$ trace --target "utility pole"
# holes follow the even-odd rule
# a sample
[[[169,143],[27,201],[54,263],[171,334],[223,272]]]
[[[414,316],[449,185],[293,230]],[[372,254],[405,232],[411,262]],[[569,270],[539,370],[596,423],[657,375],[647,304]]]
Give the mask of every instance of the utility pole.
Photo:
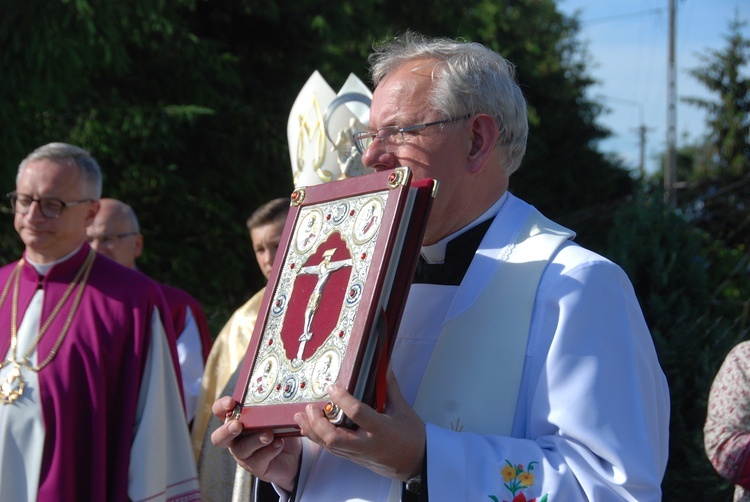
[[[639,148],[640,152],[639,165],[639,173],[641,180],[645,180],[645,152],[646,136],[648,129],[644,122],[643,105],[638,101],[614,97],[602,94],[597,94],[595,98],[612,101],[618,103],[638,107],[639,125],[636,131],[639,137]]]
[[[640,178],[643,182],[645,179],[645,154],[646,138],[647,128],[642,121],[638,128],[640,150],[639,171]]]
[[[675,51],[675,29],[676,7],[675,0],[670,0],[669,5],[669,38],[668,83],[667,137],[667,153],[664,168],[664,190],[666,201],[674,205],[675,199],[674,189],[676,180],[676,74]]]

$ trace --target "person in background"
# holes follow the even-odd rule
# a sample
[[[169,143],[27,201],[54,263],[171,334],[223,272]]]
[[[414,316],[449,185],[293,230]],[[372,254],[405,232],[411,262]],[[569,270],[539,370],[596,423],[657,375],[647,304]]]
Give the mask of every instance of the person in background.
[[[169,312],[177,338],[177,350],[181,372],[187,420],[190,424],[194,419],[205,361],[210,350],[212,342],[207,320],[203,310],[197,300],[184,290],[158,282],[169,307]],[[100,200],[100,208],[93,222],[87,229],[88,242],[96,251],[130,269],[137,269],[136,261],[142,254],[144,243],[137,217],[132,207],[116,199],[105,198]]]
[[[734,502],[750,502],[750,437],[750,340],[737,344],[727,355],[712,384],[709,394],[707,416],[704,428],[704,443],[707,456],[719,475],[735,484]]]
[[[183,418],[181,393],[174,335],[163,296],[155,282],[96,253],[86,241],[86,230],[97,214],[102,185],[99,164],[85,149],[62,143],[50,143],[35,150],[19,164],[15,190],[8,195],[16,229],[26,248],[20,260],[0,268],[0,343],[4,356],[0,368],[0,500],[24,501],[69,500],[196,500],[200,497],[187,424]]]
[[[264,286],[242,306],[235,311],[216,338],[207,361],[198,402],[198,411],[191,433],[195,457],[199,471],[201,491],[204,501],[220,501],[229,500],[234,492],[234,500],[249,500],[250,486],[250,477],[238,467],[226,449],[214,448],[210,441],[210,435],[221,423],[210,413],[213,402],[221,396],[232,393],[236,385],[240,368],[252,333],[265,290]],[[270,275],[290,204],[289,197],[274,199],[257,208],[246,222],[254,254],[259,267],[267,281]]]
[[[652,339],[630,282],[620,266],[572,242],[573,232],[551,221],[508,191],[510,176],[520,167],[528,134],[526,104],[511,63],[484,45],[407,33],[375,48],[370,60],[374,88],[368,129],[352,135],[365,166],[379,172],[401,166],[410,166],[415,179],[434,178],[441,184],[423,238],[422,259],[417,269],[394,346],[385,412],[379,413],[336,384],[327,389],[328,398],[357,426],[353,428],[333,426],[319,405],[310,404],[294,416],[303,437],[275,437],[270,431],[243,434],[241,421],[229,419],[211,435],[215,445],[229,448],[239,465],[274,487],[280,500],[439,500],[658,501],[668,456],[669,392]],[[231,395],[215,401],[212,412],[223,418],[236,406]]]

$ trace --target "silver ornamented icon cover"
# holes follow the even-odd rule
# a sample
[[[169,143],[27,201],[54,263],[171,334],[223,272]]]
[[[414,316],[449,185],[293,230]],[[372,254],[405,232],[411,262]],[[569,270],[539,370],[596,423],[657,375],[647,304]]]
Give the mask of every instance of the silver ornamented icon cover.
[[[334,383],[344,387],[356,397],[381,411],[385,401],[385,376],[391,349],[412,280],[432,202],[437,190],[437,181],[430,179],[414,181],[408,166],[310,187],[299,187],[292,193],[291,204],[274,265],[233,396],[239,404],[229,418],[240,419],[246,431],[270,430],[279,435],[299,435],[299,430],[292,416],[310,403],[317,403],[334,424],[352,425],[329,401],[327,387]]]

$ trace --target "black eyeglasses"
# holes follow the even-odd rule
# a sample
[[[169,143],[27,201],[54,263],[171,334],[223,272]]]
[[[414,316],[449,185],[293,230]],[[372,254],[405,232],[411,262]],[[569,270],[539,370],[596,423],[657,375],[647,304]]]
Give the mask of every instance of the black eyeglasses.
[[[471,113],[464,116],[452,118],[415,125],[402,128],[395,126],[389,126],[379,129],[375,132],[363,131],[356,132],[352,135],[352,139],[360,155],[363,155],[369,146],[373,143],[376,138],[384,145],[387,151],[392,152],[397,148],[406,144],[403,133],[408,132],[413,132],[421,130],[431,126],[463,120],[471,116]]]
[[[118,234],[110,234],[98,236],[92,235],[88,235],[87,239],[89,243],[93,243],[94,241],[98,241],[101,245],[106,246],[114,245],[118,241],[124,238],[137,235],[140,232],[134,231]]]
[[[14,191],[5,195],[9,198],[10,209],[15,213],[26,215],[30,210],[33,202],[37,203],[41,212],[45,217],[52,218],[58,218],[65,208],[75,206],[80,204],[94,202],[95,199],[85,199],[77,201],[66,202],[56,198],[35,198],[28,195],[20,194]]]

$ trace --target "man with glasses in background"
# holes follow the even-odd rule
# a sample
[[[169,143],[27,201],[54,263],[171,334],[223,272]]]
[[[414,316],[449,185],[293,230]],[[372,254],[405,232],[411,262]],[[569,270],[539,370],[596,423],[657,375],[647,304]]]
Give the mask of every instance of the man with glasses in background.
[[[0,268],[0,345],[4,356],[0,366],[0,499],[18,501],[55,500],[105,500],[109,501],[182,499],[192,501],[199,497],[195,470],[183,408],[173,331],[159,286],[145,276],[98,255],[86,241],[86,229],[98,212],[102,181],[99,165],[87,151],[72,145],[52,142],[35,150],[19,164],[15,190],[8,195],[16,229],[26,248],[21,260]]]
[[[190,425],[195,416],[204,368],[211,346],[212,341],[206,317],[198,301],[184,290],[162,283],[158,283],[166,298],[176,337],[177,350],[181,372],[187,420]],[[136,260],[141,256],[143,249],[143,239],[137,217],[132,207],[116,199],[105,198],[100,200],[100,208],[93,222],[87,229],[88,242],[96,251],[130,269],[137,269]]]
[[[669,394],[650,334],[627,276],[617,265],[573,243],[573,233],[551,221],[507,191],[511,174],[520,167],[528,132],[526,103],[510,63],[484,45],[406,34],[376,48],[370,59],[374,89],[368,130],[353,135],[365,166],[379,171],[409,165],[416,179],[436,178],[440,185],[426,229],[421,256],[393,350],[385,411],[380,414],[336,384],[326,389],[330,399],[357,427],[337,427],[329,422],[320,407],[311,404],[294,416],[304,438],[276,437],[269,432],[242,435],[241,422],[229,419],[211,437],[216,445],[228,447],[240,465],[261,479],[272,483],[282,500],[420,500],[453,501],[507,500],[568,501],[658,501],[668,453]],[[213,412],[219,417],[231,412],[236,402],[228,395],[215,402]]]

